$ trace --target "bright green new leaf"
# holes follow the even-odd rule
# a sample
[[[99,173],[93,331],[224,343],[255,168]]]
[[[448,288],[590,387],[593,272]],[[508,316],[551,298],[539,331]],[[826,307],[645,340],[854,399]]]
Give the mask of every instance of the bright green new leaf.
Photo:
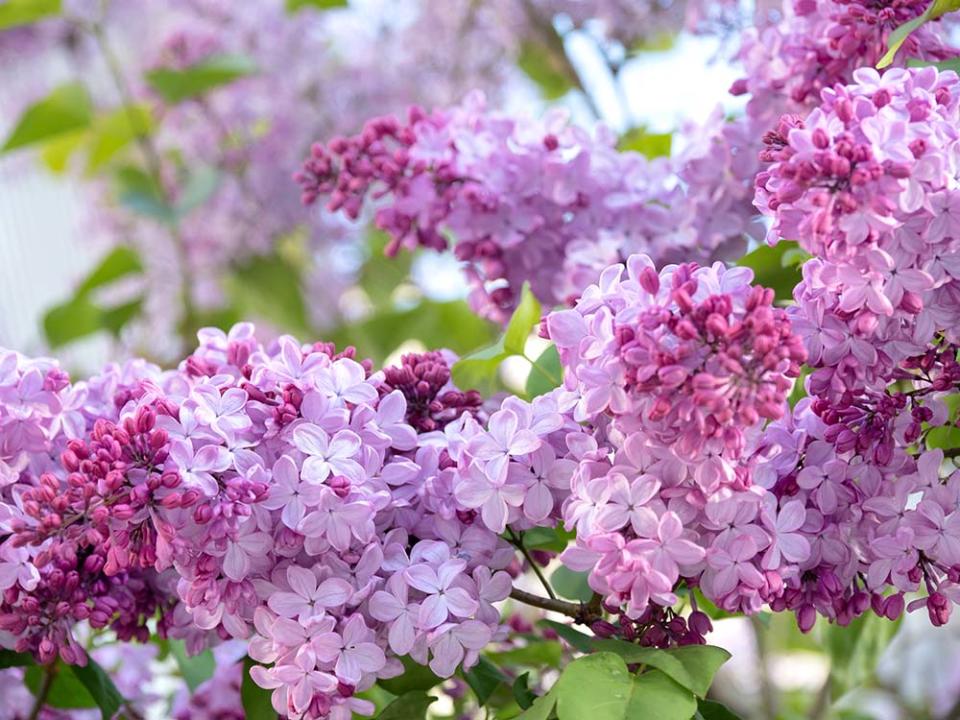
[[[504,336],[503,345],[507,352],[516,355],[523,355],[527,340],[541,321],[541,305],[530,289],[529,284],[525,282],[522,289],[521,299],[508,324]]]
[[[588,573],[574,571],[562,565],[551,573],[550,584],[558,595],[564,598],[586,602],[592,598],[593,592],[588,583]]]
[[[392,702],[377,716],[377,720],[424,720],[430,704],[436,701],[435,697],[427,695],[421,691],[415,691],[404,694]]]
[[[187,654],[185,643],[181,640],[171,640],[169,648],[185,681],[192,692],[213,675],[216,665],[212,652],[208,649],[197,655],[191,656]]]
[[[216,54],[208,57],[195,64],[183,69],[161,68],[150,71],[146,75],[147,82],[156,93],[167,103],[176,104],[202,95],[219,87],[256,72],[257,67],[254,61],[247,56],[238,54]]]
[[[117,156],[120,151],[138,138],[149,135],[154,127],[154,120],[149,106],[145,104],[137,104],[118,108],[96,118],[88,131],[86,140],[87,152],[86,170],[92,175]]]
[[[286,8],[288,12],[293,13],[305,8],[313,8],[321,10],[326,10],[338,8],[348,7],[348,0],[286,0]]]
[[[622,151],[632,151],[640,153],[651,159],[669,156],[672,148],[672,133],[651,133],[642,127],[629,129],[625,134],[620,137],[617,147]]]
[[[277,720],[278,714],[272,705],[271,697],[272,692],[257,685],[250,676],[250,669],[257,664],[249,656],[243,659],[243,674],[241,688],[241,700],[246,720]]]
[[[92,118],[92,104],[89,94],[83,86],[77,83],[71,83],[57,88],[44,98],[26,109],[22,114],[1,148],[0,153],[47,141],[89,126]]]
[[[0,31],[33,23],[61,13],[62,0],[7,0],[0,4]]]
[[[885,68],[891,64],[902,45],[912,33],[928,21],[937,19],[943,15],[960,9],[960,0],[934,0],[923,14],[907,22],[893,30],[888,37],[888,47],[887,51],[875,66],[879,69]]]
[[[489,387],[495,380],[501,363],[512,354],[504,351],[502,339],[495,344],[463,357],[452,366],[451,372],[454,383],[461,389],[472,389],[482,387]]]
[[[549,345],[532,364],[530,372],[527,378],[525,389],[527,396],[531,399],[547,393],[561,385],[563,381],[563,371],[556,345]]]

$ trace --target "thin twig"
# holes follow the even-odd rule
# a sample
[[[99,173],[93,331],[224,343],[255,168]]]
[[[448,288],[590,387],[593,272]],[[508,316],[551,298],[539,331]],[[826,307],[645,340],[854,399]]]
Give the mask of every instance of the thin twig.
[[[172,207],[172,201],[163,182],[162,165],[160,154],[134,106],[135,100],[120,63],[109,42],[104,27],[98,21],[86,26],[96,42],[118,94],[134,140],[143,155],[147,171],[164,204]],[[192,296],[193,280],[186,244],[174,220],[169,229],[181,276],[181,298],[183,317],[180,326],[180,336],[185,348],[189,349],[195,340],[193,334],[197,320]]]
[[[511,539],[510,541],[521,553],[526,560],[546,591],[550,598],[556,600],[556,595],[550,584],[524,545],[521,537],[515,534],[513,530],[508,527],[507,531]]]
[[[37,720],[44,707],[52,687],[57,672],[55,664],[45,665],[42,681],[30,714],[27,720]]]

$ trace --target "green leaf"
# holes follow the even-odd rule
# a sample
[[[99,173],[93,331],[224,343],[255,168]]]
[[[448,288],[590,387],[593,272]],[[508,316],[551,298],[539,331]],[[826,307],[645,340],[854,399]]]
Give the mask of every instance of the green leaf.
[[[238,54],[216,54],[208,57],[184,69],[159,68],[146,73],[146,81],[158,95],[169,104],[176,104],[201,95],[209,91],[256,72],[258,67],[249,56]]]
[[[325,10],[339,8],[348,7],[348,0],[286,0],[286,10],[291,13],[296,12],[304,8],[315,8],[321,10]]]
[[[737,265],[751,268],[754,272],[754,283],[773,289],[777,301],[790,301],[793,297],[793,290],[802,279],[801,269],[796,265],[798,247],[796,242],[781,240],[776,246],[762,245],[739,260]]]
[[[396,677],[378,680],[377,684],[394,695],[400,696],[412,691],[427,691],[444,681],[434,674],[430,668],[416,662],[408,656],[402,656],[401,661],[404,667],[404,672]]]
[[[118,337],[125,326],[136,318],[142,314],[145,300],[142,296],[132,301],[116,306],[108,308],[102,310],[101,323],[101,327],[105,330],[109,331],[114,337]]]
[[[923,67],[932,66],[941,71],[951,70],[960,74],[960,58],[954,58],[938,62],[933,62],[910,57],[907,61],[907,67]]]
[[[944,426],[932,428],[927,435],[927,440],[926,444],[929,449],[951,449],[960,447],[960,429],[953,424]]]
[[[102,327],[103,311],[86,297],[77,297],[67,302],[53,307],[45,313],[43,320],[43,327],[46,338],[51,347],[56,348],[82,337],[98,332]]]
[[[489,659],[481,655],[478,664],[463,673],[465,679],[477,697],[478,704],[482,707],[501,684],[507,683],[507,679],[497,666]]]
[[[94,708],[98,706],[96,701],[84,684],[73,671],[71,667],[59,661],[53,667],[54,677],[51,683],[46,699],[46,706],[63,709],[84,708]],[[24,682],[28,689],[36,696],[43,686],[45,673],[49,670],[45,666],[33,665],[28,667],[24,676]]]
[[[370,229],[367,239],[367,247],[368,257],[361,268],[358,280],[358,284],[365,292],[374,306],[380,308],[389,307],[394,290],[409,277],[414,256],[414,252],[402,252],[393,257],[385,255],[385,249],[389,241],[389,236],[380,229]]]
[[[571,625],[550,620],[544,620],[540,623],[552,629],[557,633],[557,635],[566,641],[575,649],[581,652],[593,652],[595,638],[580,632],[573,628]]]
[[[139,254],[133,249],[128,246],[118,246],[104,257],[94,270],[89,274],[77,290],[77,295],[86,295],[91,291],[127,276],[143,273],[143,266]]]
[[[537,696],[533,692],[529,690],[528,684],[529,676],[529,672],[525,672],[517,677],[512,686],[513,695],[520,708],[525,710],[531,707]]]
[[[48,170],[55,174],[63,174],[68,168],[71,157],[83,147],[88,138],[88,131],[82,129],[58,135],[43,143],[39,153],[39,157]]]
[[[88,126],[92,117],[92,105],[90,97],[85,88],[77,82],[57,87],[48,96],[27,108],[23,113],[0,149],[2,153],[52,139]]]
[[[142,297],[120,305],[104,308],[89,297],[93,291],[128,276],[141,274],[143,270],[139,255],[130,247],[122,246],[111,251],[91,272],[78,288],[73,298],[48,310],[44,317],[43,324],[46,337],[51,346],[56,347],[101,330],[106,330],[117,336],[125,325],[141,313],[144,301]]]
[[[92,658],[88,658],[87,664],[83,666],[70,666],[71,671],[94,700],[96,704],[100,709],[103,720],[110,720],[125,702],[122,696],[107,673]]]
[[[277,252],[270,255],[255,256],[234,267],[231,274],[226,278],[226,289],[234,307],[238,308],[243,315],[260,317],[287,331],[306,337],[313,335],[303,294],[301,277],[299,268]]]
[[[132,212],[170,225],[177,221],[177,212],[167,201],[163,190],[148,173],[137,167],[130,165],[118,167],[114,175],[114,184],[118,202]]]
[[[563,652],[563,648],[558,641],[542,640],[534,640],[523,646],[504,651],[487,653],[487,657],[498,665],[511,667],[518,666],[524,666],[536,668],[556,667],[560,665]]]
[[[364,320],[351,322],[325,334],[323,338],[336,343],[339,348],[355,344],[361,356],[372,358],[377,365],[407,340],[418,340],[428,347],[445,347],[459,354],[468,353],[491,342],[495,338],[496,329],[494,325],[480,318],[462,301],[437,302],[425,300],[410,308],[378,312]],[[463,381],[463,377],[456,381],[462,390],[475,389],[475,384]]]
[[[879,617],[868,611],[845,626],[830,624],[824,626],[824,643],[831,657],[831,676],[833,697],[838,698],[851,689],[861,685],[872,676],[882,651],[889,643],[898,630],[901,620],[892,621]]]
[[[21,667],[35,664],[33,656],[28,653],[19,653],[12,650],[4,649],[0,648],[0,669],[4,669],[14,667]]]
[[[698,703],[696,718],[698,720],[743,720],[723,704],[714,701],[701,699]]]
[[[638,676],[630,674],[623,660],[615,654],[602,652],[577,659],[570,663],[549,693],[535,701],[517,720],[546,720],[555,706],[558,720],[689,720],[697,710],[696,701],[691,693],[656,669]]]
[[[587,718],[591,720],[623,720],[629,702],[633,680],[623,660],[611,653],[598,653],[577,659],[569,664],[556,684],[557,713],[560,720],[581,720]]]
[[[560,98],[573,88],[572,84],[564,66],[564,59],[560,58],[558,53],[553,53],[548,46],[532,40],[522,42],[516,62],[520,69],[532,80],[538,85],[542,95],[547,100],[555,100]]]
[[[208,166],[200,166],[193,170],[183,188],[176,205],[176,213],[179,218],[187,217],[192,211],[206,203],[218,188],[222,178],[217,170]]]
[[[276,720],[279,716],[272,706],[271,691],[260,687],[250,678],[250,669],[257,664],[248,656],[243,661],[243,675],[241,687],[241,700],[246,720]]]
[[[719,647],[702,645],[686,646],[666,650],[644,647],[618,639],[595,639],[592,646],[598,651],[614,652],[629,664],[640,663],[658,669],[682,686],[700,697],[704,697],[712,684],[713,678],[717,671],[731,656],[728,652]]]
[[[937,19],[943,15],[960,9],[960,0],[934,0],[923,14],[907,22],[893,30],[888,37],[887,43],[888,47],[887,51],[877,63],[876,68],[881,69],[887,67],[892,63],[898,51],[909,36],[926,22]]]
[[[95,173],[108,163],[125,147],[137,138],[149,135],[155,125],[149,105],[138,104],[120,107],[96,118],[84,137],[87,153],[86,169],[89,174]]]
[[[0,5],[0,31],[29,24],[61,13],[62,0],[7,0]]]
[[[529,283],[525,282],[522,289],[520,302],[511,317],[504,334],[503,345],[506,352],[515,355],[524,355],[525,346],[528,339],[541,320],[541,305],[530,289]]]
[[[495,344],[465,356],[455,363],[451,369],[452,378],[457,387],[464,389],[471,389],[491,386],[495,380],[500,366],[505,359],[512,355],[505,351],[501,340]]]
[[[424,720],[430,704],[436,701],[435,697],[427,695],[421,691],[413,691],[400,696],[386,707],[381,714],[377,716],[377,720]]]
[[[550,345],[533,361],[530,373],[527,378],[525,392],[529,398],[538,397],[560,386],[563,381],[563,371],[556,345]]]
[[[215,659],[212,652],[208,649],[193,657],[187,654],[185,643],[181,640],[170,640],[170,651],[173,656],[182,675],[191,692],[195,691],[201,684],[213,676],[216,665]]]
[[[572,600],[578,600],[582,602],[587,602],[593,597],[593,592],[588,583],[589,573],[573,571],[561,564],[551,575],[550,584],[559,596]]]
[[[632,151],[640,153],[651,159],[670,156],[672,146],[672,133],[651,133],[642,127],[629,129],[619,140],[617,146],[620,151]]]
[[[943,15],[960,9],[960,0],[935,0],[929,10],[930,19],[935,19],[940,17]]]
[[[556,528],[542,527],[535,527],[524,532],[522,536],[522,544],[528,549],[541,549],[559,553],[563,551],[575,537],[575,533],[566,531],[561,526]]]
[[[697,702],[694,696],[660,671],[654,670],[641,675],[634,681],[632,694],[624,718],[631,720],[690,720],[697,711]]]

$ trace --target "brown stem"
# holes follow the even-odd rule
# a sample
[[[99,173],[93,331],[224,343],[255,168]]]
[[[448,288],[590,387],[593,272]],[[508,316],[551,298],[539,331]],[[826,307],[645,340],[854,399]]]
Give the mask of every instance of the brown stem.
[[[570,602],[558,599],[539,596],[513,587],[509,596],[516,601],[535,607],[559,613],[573,618],[576,623],[588,625],[597,620],[602,619],[602,616],[592,604]]]
[[[57,672],[55,664],[44,666],[44,674],[33,707],[27,720],[37,720],[45,704],[50,692]]]
[[[530,566],[551,599],[556,600],[556,595],[554,591],[539,567],[534,560],[525,546],[523,545],[522,536],[517,536],[511,528],[506,528],[511,538],[510,542],[519,550]]]

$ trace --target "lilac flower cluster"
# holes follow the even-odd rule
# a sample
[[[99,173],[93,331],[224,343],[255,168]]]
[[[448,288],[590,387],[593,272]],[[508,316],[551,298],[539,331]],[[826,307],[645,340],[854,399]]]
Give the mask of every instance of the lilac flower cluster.
[[[577,542],[561,558],[573,569],[590,571],[590,586],[603,595],[607,608],[637,620],[676,604],[678,583],[701,587],[708,598],[725,609],[752,612],[781,594],[785,579],[795,575],[811,549],[807,540],[796,533],[806,520],[802,503],[778,504],[777,497],[754,481],[760,461],[755,457],[765,422],[787,414],[786,396],[805,356],[801,340],[792,332],[785,311],[772,307],[772,292],[750,284],[753,271],[743,268],[668,266],[658,273],[648,256],[634,255],[622,266],[609,267],[573,308],[548,315],[545,328],[558,347],[566,371],[564,387],[575,418],[594,427],[591,450],[583,454],[562,513],[568,528],[577,530]]]
[[[245,639],[258,666],[251,675],[272,693],[277,712],[291,717],[344,718],[372,707],[355,696],[378,679],[402,673],[399,657],[409,656],[444,677],[477,662],[479,650],[502,633],[495,604],[509,596],[514,550],[498,533],[556,524],[569,490],[577,449],[590,447],[589,438],[549,394],[529,404],[512,397],[488,410],[477,393],[459,391],[451,383],[447,355],[437,352],[403,358],[401,366],[379,372],[324,343],[303,346],[286,336],[264,347],[247,324],[230,331],[202,330],[200,348],[170,372],[136,361],[73,385],[54,362],[5,353],[0,364],[0,434],[3,468],[0,628],[9,644],[44,661],[87,662],[77,628],[112,629],[122,640],[147,640],[147,620],[156,616],[160,635],[185,639],[191,652],[229,638]]]
[[[795,239],[816,258],[804,267],[804,281],[797,290],[799,329],[808,340],[811,364],[817,367],[810,385],[817,395],[835,397],[864,388],[881,390],[896,377],[896,370],[905,359],[925,353],[937,330],[946,330],[948,340],[955,340],[953,318],[958,317],[956,294],[958,225],[954,218],[956,174],[949,158],[957,141],[956,120],[960,111],[960,82],[955,74],[929,68],[921,70],[892,70],[880,76],[870,68],[856,71],[856,84],[825,91],[823,104],[803,121],[785,119],[769,137],[768,158],[774,161],[757,179],[757,207],[773,218],[769,241],[784,237]]]
[[[954,465],[946,462],[937,437],[956,421],[946,398],[957,390],[956,283],[957,230],[950,214],[958,180],[952,159],[956,146],[960,83],[955,73],[928,69],[893,69],[880,76],[869,68],[854,73],[856,83],[822,91],[823,103],[804,120],[786,115],[768,136],[765,157],[771,164],[757,179],[757,206],[773,219],[769,240],[791,237],[815,257],[807,262],[790,311],[796,332],[804,338],[813,370],[805,385],[811,397],[798,405],[794,416],[772,426],[761,452],[773,459],[765,479],[781,496],[801,499],[808,510],[804,531],[814,548],[800,578],[792,578],[775,608],[796,610],[802,628],[811,627],[817,612],[844,622],[872,606],[877,613],[894,618],[904,609],[904,593],[925,589],[928,594],[908,607],[926,606],[933,624],[944,624],[958,595],[957,476]]]
[[[777,24],[745,30],[738,56],[747,74],[730,89],[736,95],[750,94],[747,115],[763,126],[772,126],[783,112],[806,112],[819,102],[820,92],[839,83],[848,83],[858,68],[875,66],[887,49],[890,32],[924,13],[929,4],[923,0],[897,0],[893,2],[878,2],[871,0],[792,0],[784,3],[784,18]],[[957,52],[946,44],[945,19],[923,25],[906,39],[897,56],[897,64],[904,64],[907,57],[934,62],[956,56]]]
[[[551,112],[540,122],[487,111],[482,97],[474,94],[458,107],[429,114],[413,107],[405,124],[390,116],[369,121],[361,134],[316,145],[298,176],[305,204],[326,198],[326,209],[358,218],[368,200],[377,204],[376,223],[393,238],[387,252],[420,246],[443,251],[452,235],[456,257],[464,262],[474,308],[482,314],[503,322],[517,301],[521,285],[527,280],[539,298],[552,306],[576,297],[603,267],[639,250],[662,260],[684,256],[703,259],[744,249],[745,228],[741,215],[728,208],[747,204],[744,190],[731,201],[712,192],[711,219],[697,209],[707,204],[697,189],[715,183],[714,148],[707,142],[681,157],[679,179],[666,159],[650,161],[638,153],[616,151],[616,138],[602,125],[592,134],[569,124],[563,113]]]

